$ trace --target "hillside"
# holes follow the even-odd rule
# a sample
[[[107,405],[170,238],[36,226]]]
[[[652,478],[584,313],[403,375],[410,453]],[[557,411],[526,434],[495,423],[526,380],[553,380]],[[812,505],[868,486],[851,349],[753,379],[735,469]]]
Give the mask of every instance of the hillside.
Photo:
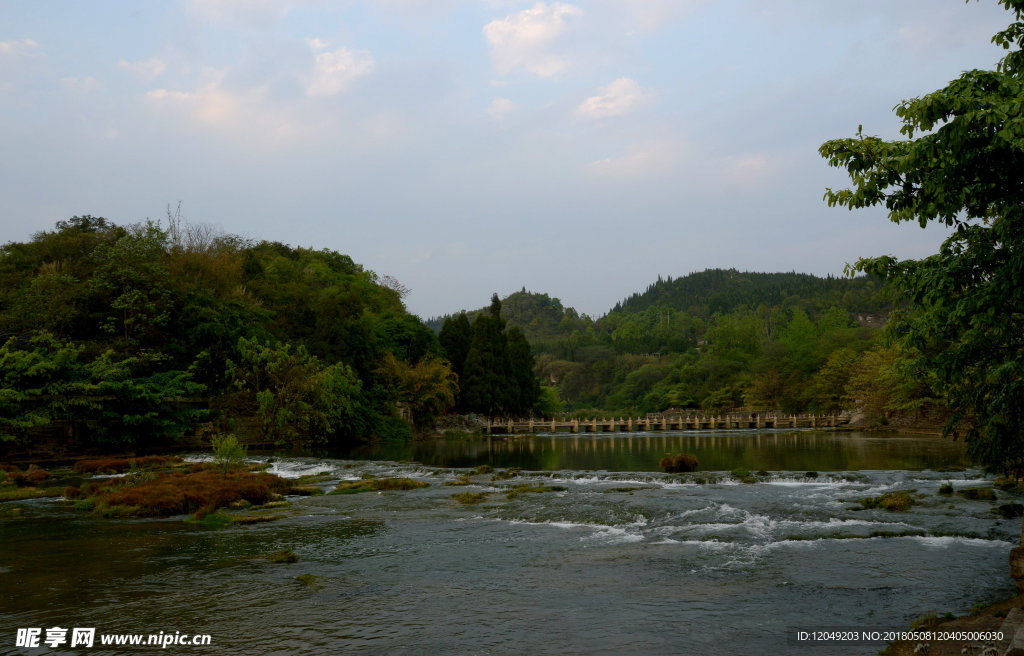
[[[502,318],[523,331],[537,356],[536,373],[565,403],[565,409],[637,413],[659,411],[671,406],[719,411],[736,407],[793,412],[838,410],[852,405],[854,382],[863,387],[855,392],[863,399],[871,385],[900,386],[899,379],[881,375],[899,355],[881,347],[877,337],[891,307],[876,280],[867,277],[839,278],[793,273],[758,273],[713,269],[674,279],[659,279],[644,292],[632,295],[596,320],[563,306],[559,299],[522,290],[507,297],[502,304]],[[928,390],[892,388],[875,394],[875,414],[884,413],[886,403],[911,405]],[[427,323],[437,331],[444,324],[443,317]]]
[[[678,278],[660,278],[643,292],[634,294],[614,306],[612,311],[641,312],[650,307],[670,308],[706,319],[716,313],[728,313],[739,307],[755,308],[761,305],[786,308],[800,307],[812,315],[834,306],[842,307],[853,313],[864,315],[885,314],[888,310],[888,305],[880,293],[880,286],[876,280],[866,276],[853,278],[828,276],[824,278],[804,273],[774,273],[740,272],[734,269],[709,269]]]
[[[148,447],[212,421],[215,430],[236,431],[260,443],[339,442],[410,434],[395,410],[400,402],[418,419],[428,421],[451,405],[455,385],[434,333],[404,308],[400,294],[347,256],[333,251],[296,248],[274,242],[255,242],[170,219],[165,227],[150,221],[123,227],[101,218],[86,216],[58,222],[54,230],[36,234],[30,241],[0,246],[0,450],[29,445],[40,430],[65,436],[80,448]]]

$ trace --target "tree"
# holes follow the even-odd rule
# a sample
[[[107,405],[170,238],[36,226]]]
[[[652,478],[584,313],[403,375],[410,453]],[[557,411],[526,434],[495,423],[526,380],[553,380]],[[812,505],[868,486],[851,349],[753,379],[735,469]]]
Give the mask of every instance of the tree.
[[[1024,114],[1024,0],[999,0],[1015,20],[991,40],[1009,51],[994,70],[970,70],[932,94],[904,101],[895,108],[905,139],[889,141],[858,131],[856,138],[828,141],[819,150],[833,167],[847,169],[853,188],[825,191],[829,205],[856,208],[884,206],[893,222],[940,223],[953,229],[938,253],[920,260],[899,260],[890,256],[863,258],[851,268],[883,278],[905,304],[890,319],[891,338],[916,355],[911,365],[935,375],[937,389],[953,412],[945,431],[966,438],[971,453],[990,467],[1018,476],[1024,475]]]
[[[411,412],[414,425],[421,430],[432,426],[436,418],[441,415],[454,405],[458,388],[456,377],[448,363],[436,358],[425,358],[413,365],[396,359],[391,352],[385,352],[378,369],[378,374],[394,392],[399,401],[406,404]]]

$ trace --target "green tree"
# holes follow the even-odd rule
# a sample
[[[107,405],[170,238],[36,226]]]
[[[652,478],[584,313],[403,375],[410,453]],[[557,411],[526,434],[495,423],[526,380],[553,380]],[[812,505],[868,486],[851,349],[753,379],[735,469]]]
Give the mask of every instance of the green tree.
[[[904,138],[890,141],[858,132],[856,138],[831,140],[819,150],[832,166],[846,169],[853,183],[851,189],[826,190],[827,203],[852,209],[883,205],[893,222],[916,221],[923,227],[933,222],[953,229],[937,254],[918,260],[901,260],[888,256],[860,259],[853,268],[882,278],[906,304],[890,321],[891,336],[915,356],[917,368],[934,373],[938,390],[954,413],[946,431],[966,437],[971,453],[989,466],[1019,476],[1024,474],[1024,114],[1024,0],[999,0],[1013,15],[1013,23],[993,37],[993,42],[1009,51],[994,70],[970,70],[932,94],[903,101],[896,108]]]
[[[256,417],[259,421],[262,438],[276,442],[361,437],[372,429],[373,423],[365,406],[360,382],[351,369],[341,363],[325,366],[301,345],[295,347],[290,344],[265,345],[256,340],[241,338],[238,344],[238,362],[228,361],[229,374],[239,394],[228,402],[228,411]]]
[[[492,303],[488,313],[479,315],[473,322],[473,338],[465,362],[463,379],[461,383],[463,404],[467,410],[495,416],[506,413],[510,408],[509,367],[506,338],[504,332],[504,322],[500,316],[501,303],[496,294],[492,298]]]
[[[453,370],[461,384],[466,359],[473,340],[473,329],[465,311],[446,319],[439,333],[439,342],[449,361]]]

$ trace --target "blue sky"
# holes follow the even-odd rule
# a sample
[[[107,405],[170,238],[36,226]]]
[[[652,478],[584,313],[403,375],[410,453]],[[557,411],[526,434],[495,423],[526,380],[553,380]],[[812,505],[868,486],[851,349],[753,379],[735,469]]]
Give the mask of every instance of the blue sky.
[[[867,255],[923,256],[936,250],[944,231],[889,223],[882,212],[829,209],[822,200],[824,188],[846,184],[816,153],[822,141],[863,131],[889,138],[898,137],[894,107],[900,100],[931,92],[969,68],[992,68],[1002,54],[988,39],[1011,19],[994,1],[930,0],[772,0],[580,0],[576,2],[518,2],[511,0],[219,0],[67,2],[4,0],[0,13],[0,242],[20,241],[73,215],[93,214],[124,224],[161,216],[180,200],[186,218],[250,237],[340,251],[378,273],[392,275],[412,290],[405,302],[423,318],[487,304],[492,291],[504,295],[526,286],[594,316],[663,275],[677,276],[711,267],[840,274],[845,264]]]

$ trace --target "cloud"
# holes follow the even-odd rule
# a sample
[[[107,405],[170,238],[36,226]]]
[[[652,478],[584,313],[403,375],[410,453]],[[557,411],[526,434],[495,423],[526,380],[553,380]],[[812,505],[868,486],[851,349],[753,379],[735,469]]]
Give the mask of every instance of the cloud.
[[[492,21],[484,26],[483,32],[491,48],[492,64],[499,75],[506,75],[520,68],[541,77],[555,77],[565,70],[568,64],[564,56],[554,51],[552,47],[561,35],[566,31],[568,20],[583,13],[577,6],[561,3],[545,4],[541,2],[528,9],[510,15],[503,19]]]
[[[37,42],[29,38],[15,41],[0,41],[0,55],[7,55],[22,51],[27,48],[34,48],[40,46]]]
[[[618,78],[606,86],[600,88],[600,94],[587,99],[580,104],[576,111],[578,115],[593,118],[601,118],[621,116],[641,105],[649,100],[652,94],[642,89],[638,83],[629,78]]]
[[[629,147],[626,154],[616,158],[611,158],[594,161],[588,165],[589,170],[599,175],[616,178],[633,178],[664,171],[675,165],[680,159],[680,146],[672,140],[657,139],[635,144]]]
[[[310,48],[316,51],[325,49],[329,46],[328,42],[318,38],[307,38],[306,41]]]
[[[183,121],[190,127],[216,129],[219,134],[231,135],[236,134],[248,139],[256,138],[261,141],[278,141],[290,139],[311,129],[308,123],[295,115],[294,109],[288,105],[274,100],[265,87],[238,89],[230,88],[225,84],[226,70],[204,69],[202,75],[203,82],[194,90],[184,91],[162,88],[149,91],[145,98],[155,110],[163,113],[173,121]]]
[[[500,121],[504,119],[518,108],[517,104],[507,98],[500,97],[494,99],[487,107],[486,112],[492,119]]]
[[[167,68],[167,63],[157,58],[150,58],[152,59],[129,62],[122,59],[118,64],[119,67],[129,72],[144,82],[150,82],[164,73]]]
[[[64,89],[75,92],[88,92],[96,89],[99,85],[98,80],[94,77],[88,76],[86,77],[66,77],[60,79],[60,84]]]
[[[332,52],[319,53],[316,57],[314,72],[306,88],[306,95],[313,97],[320,97],[336,95],[346,90],[355,79],[368,75],[372,72],[375,63],[372,57],[365,51],[355,51],[344,48],[340,48]]]

